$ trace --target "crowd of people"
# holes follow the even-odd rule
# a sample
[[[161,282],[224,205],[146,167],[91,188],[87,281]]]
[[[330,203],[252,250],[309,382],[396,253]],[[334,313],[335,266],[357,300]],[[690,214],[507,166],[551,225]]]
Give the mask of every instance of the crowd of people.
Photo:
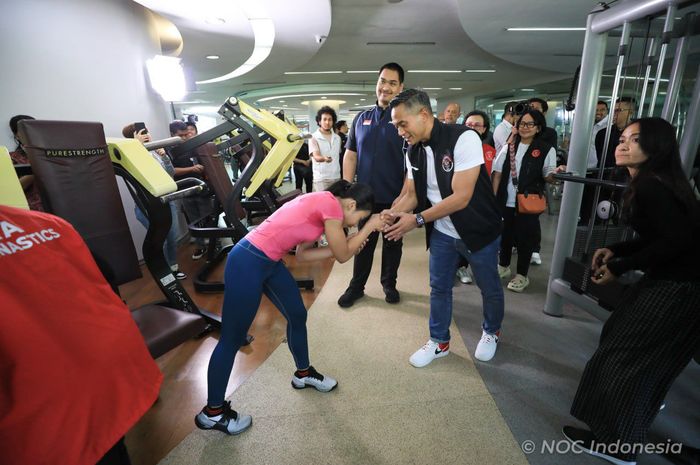
[[[436,119],[428,94],[420,89],[404,89],[404,69],[396,63],[388,63],[379,69],[374,106],[358,114],[350,126],[329,107],[319,108],[316,118],[318,128],[293,162],[298,189],[305,183],[307,192],[281,207],[233,247],[226,264],[221,336],[209,360],[207,403],[195,417],[197,427],[236,435],[251,427],[252,417],[238,414],[224,396],[237,351],[244,343],[263,295],[269,298],[287,320],[287,341],[296,366],[290,381],[295,389],[310,387],[324,393],[334,389],[339,381],[316,370],[310,363],[306,326],[307,313],[297,286],[281,258],[294,248],[298,262],[333,258],[341,263],[354,259],[352,279],[336,303],[342,308],[352,307],[364,294],[378,240],[382,234],[381,284],[387,304],[398,304],[402,299],[397,287],[404,236],[415,228],[424,228],[429,253],[430,309],[427,341],[407,359],[417,369],[449,354],[455,275],[463,282],[475,284],[482,296],[481,336],[473,357],[486,363],[495,357],[505,315],[503,278],[510,278],[505,289],[520,293],[530,286],[528,273],[531,263],[541,264],[539,215],[543,212],[546,184],[567,167],[556,163],[557,133],[546,125],[547,102],[538,98],[506,104],[501,122],[492,133],[489,115],[476,109],[462,118],[459,104],[450,102]],[[638,235],[637,239],[596,250],[591,263],[593,283],[605,285],[632,269],[646,272],[604,325],[599,346],[585,368],[570,412],[590,428],[563,427],[565,436],[592,453],[594,443],[644,444],[651,424],[673,382],[700,347],[700,274],[697,268],[700,252],[693,242],[700,232],[700,207],[681,168],[674,127],[660,118],[631,119],[635,101],[624,97],[617,100],[607,153],[603,144],[608,105],[599,101],[588,166],[595,169],[616,168],[628,178],[623,214]],[[203,166],[191,154],[174,155],[160,149],[150,153],[174,179],[203,176]],[[205,197],[192,197],[182,202],[188,218],[200,218],[211,213],[212,203]],[[177,279],[185,279],[176,262],[176,222],[164,245],[166,258]],[[197,134],[196,125],[177,120],[170,125],[170,134],[186,140]],[[148,143],[149,132],[131,122],[123,130],[123,136]],[[34,210],[42,208],[31,177],[20,180]],[[636,464],[635,451],[603,456],[617,464]],[[28,163],[20,141],[12,161]],[[204,255],[204,243],[196,243],[193,260]],[[16,135],[18,122],[31,116],[18,115],[9,124]],[[514,248],[518,256],[514,277],[510,267]],[[147,227],[148,219],[136,206],[136,217]],[[348,229],[357,227],[357,233],[348,235]]]

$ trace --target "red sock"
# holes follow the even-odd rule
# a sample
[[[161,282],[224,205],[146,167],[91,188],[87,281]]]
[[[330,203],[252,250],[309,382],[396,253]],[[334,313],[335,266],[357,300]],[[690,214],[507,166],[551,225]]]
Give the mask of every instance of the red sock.
[[[309,375],[309,369],[304,369],[306,370],[297,370],[296,374],[298,378],[303,378]]]
[[[221,414],[223,411],[223,406],[213,407],[206,406],[204,410],[206,415],[211,416],[215,416]]]
[[[449,348],[449,342],[445,343],[438,343],[438,348],[442,351],[448,350]]]

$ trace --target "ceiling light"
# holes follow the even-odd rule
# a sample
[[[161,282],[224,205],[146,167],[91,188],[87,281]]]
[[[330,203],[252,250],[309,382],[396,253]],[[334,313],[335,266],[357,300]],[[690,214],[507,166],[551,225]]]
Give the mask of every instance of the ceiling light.
[[[490,69],[468,69],[464,71],[467,73],[492,73],[496,72],[496,70]]]
[[[366,101],[366,99],[365,98],[361,98],[360,101]]]
[[[211,60],[217,60],[221,57],[217,55],[209,55],[204,58]]]
[[[342,100],[329,100],[326,102],[332,105],[334,104],[341,105],[346,103],[346,101]],[[303,101],[299,103],[302,105],[310,105],[310,101],[306,100],[308,101]]]
[[[305,75],[324,74],[340,74],[343,72],[341,71],[292,71],[288,72],[284,72],[285,75]]]
[[[377,73],[378,74],[376,70],[367,71],[359,70],[349,70],[345,72],[349,74],[373,74]]]
[[[196,82],[198,84],[205,84],[219,82],[234,78],[248,73],[264,61],[270,55],[275,38],[275,27],[273,21],[259,11],[253,11],[257,7],[252,1],[249,5],[244,3],[241,6],[244,10],[254,33],[255,43],[253,51],[249,58],[242,65],[225,75],[210,79]]]
[[[460,73],[463,71],[459,70],[408,70],[408,73]]]
[[[442,90],[442,88],[425,87],[424,86],[423,90]]]
[[[146,61],[147,69],[152,88],[166,101],[178,101],[184,98],[187,92],[184,71],[180,63],[180,58],[157,55],[153,58]]]
[[[367,94],[359,93],[311,93],[309,94],[300,94],[282,95],[266,97],[256,100],[256,102],[263,102],[272,100],[276,100],[282,98],[312,97],[321,96],[363,96]]]
[[[523,32],[527,32],[558,31],[586,31],[586,27],[533,27],[529,28],[506,28],[505,31]]]
[[[449,90],[462,90],[462,88],[460,87],[451,87],[453,88],[449,88]]]
[[[533,92],[536,90],[534,89],[527,88],[524,88],[520,89],[521,91],[528,92]]]
[[[280,103],[284,103],[287,101],[283,100],[279,100]]]
[[[327,97],[326,96],[322,96],[321,99],[327,99]]]

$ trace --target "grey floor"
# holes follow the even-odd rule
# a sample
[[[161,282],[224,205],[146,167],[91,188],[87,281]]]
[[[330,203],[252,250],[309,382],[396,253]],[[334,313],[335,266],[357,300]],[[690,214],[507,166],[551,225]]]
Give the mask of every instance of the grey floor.
[[[602,323],[583,310],[567,305],[562,318],[549,317],[542,312],[557,216],[542,215],[542,266],[531,266],[529,276],[532,283],[525,293],[517,294],[506,290],[506,313],[497,355],[490,363],[475,362],[478,370],[518,442],[533,441],[537,450],[527,456],[531,465],[592,465],[606,463],[597,458],[571,453],[541,453],[542,441],[561,440],[561,427],[565,424],[579,425],[568,413],[583,369],[588,359],[596,349]],[[667,439],[700,448],[700,365],[692,361],[674,384],[666,400],[666,407],[653,423],[650,438],[652,442],[665,444]],[[465,344],[472,353],[481,335],[481,298],[477,286],[458,283],[454,289],[455,306],[453,316]],[[638,458],[638,465],[659,465],[673,463],[658,455],[643,455]],[[560,445],[562,451],[566,452],[566,445]]]

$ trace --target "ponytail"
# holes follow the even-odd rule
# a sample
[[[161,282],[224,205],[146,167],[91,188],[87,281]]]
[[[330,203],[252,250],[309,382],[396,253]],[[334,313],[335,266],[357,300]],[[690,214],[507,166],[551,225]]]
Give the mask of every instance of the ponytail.
[[[363,210],[372,211],[374,204],[374,197],[372,189],[369,185],[362,183],[352,183],[341,179],[330,186],[326,190],[331,193],[336,197],[343,199],[352,199],[356,201],[356,208],[359,210]]]

